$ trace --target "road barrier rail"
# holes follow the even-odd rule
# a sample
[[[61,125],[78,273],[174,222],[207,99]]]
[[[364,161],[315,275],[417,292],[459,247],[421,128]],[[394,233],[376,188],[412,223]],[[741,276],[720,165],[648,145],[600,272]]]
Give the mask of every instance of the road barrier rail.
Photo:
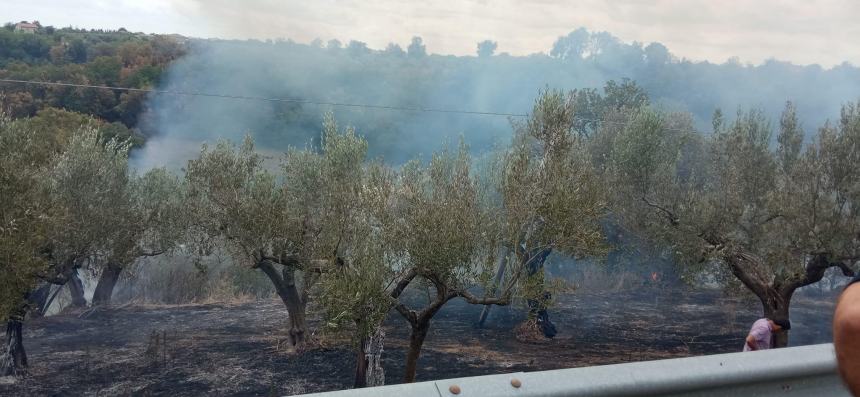
[[[634,396],[851,396],[837,375],[836,363],[832,343],[753,352],[724,354],[589,367],[533,372],[522,372],[451,379],[311,394],[307,397],[385,397],[402,396],[427,397],[475,396],[524,397],[588,396],[599,397]]]

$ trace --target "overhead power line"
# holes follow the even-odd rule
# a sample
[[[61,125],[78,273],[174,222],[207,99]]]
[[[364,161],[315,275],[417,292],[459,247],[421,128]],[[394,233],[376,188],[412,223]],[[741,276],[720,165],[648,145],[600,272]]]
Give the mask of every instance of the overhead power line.
[[[530,115],[513,113],[432,108],[352,103],[319,101],[295,98],[282,98],[210,93],[169,90],[147,89],[98,85],[79,84],[69,83],[11,79],[0,79],[0,83],[52,86],[97,89],[131,92],[139,92],[162,95],[194,96],[227,99],[306,104],[325,106],[377,109],[383,110],[396,111],[424,112],[489,116],[496,116],[524,118]],[[577,121],[598,123],[611,125],[626,126],[624,122],[576,117]],[[698,133],[696,129],[684,129],[664,127],[666,130],[679,132]]]
[[[295,98],[282,98],[224,94],[170,90],[146,89],[123,87],[55,82],[9,79],[0,79],[0,82],[18,84],[52,86],[97,89],[131,92],[140,92],[152,94],[165,95],[191,96],[217,98],[274,102],[306,104],[326,106],[376,109],[398,111],[425,112],[490,116],[517,117],[529,117],[525,114],[507,113],[434,108],[366,104],[338,102],[318,101]]]

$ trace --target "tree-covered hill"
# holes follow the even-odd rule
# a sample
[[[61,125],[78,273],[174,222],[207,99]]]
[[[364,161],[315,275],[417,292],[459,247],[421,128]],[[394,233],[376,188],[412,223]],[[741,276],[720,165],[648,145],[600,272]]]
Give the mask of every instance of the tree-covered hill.
[[[793,102],[808,131],[838,117],[839,106],[860,96],[860,69],[847,63],[827,69],[817,65],[800,66],[772,59],[760,65],[744,64],[735,58],[719,64],[681,59],[660,43],[625,43],[608,33],[578,29],[558,39],[551,49],[526,56],[512,56],[502,52],[504,44],[487,40],[476,44],[476,56],[449,56],[427,53],[423,40],[417,37],[403,47],[394,43],[381,50],[372,49],[360,41],[299,44],[290,40],[235,40],[187,39],[178,36],[66,28],[40,27],[35,34],[16,32],[12,23],[0,30],[0,78],[171,90],[269,98],[288,98],[320,102],[521,114],[527,112],[540,88],[585,89],[591,96],[612,94],[603,90],[606,81],[630,79],[647,93],[652,103],[666,110],[689,112],[697,129],[709,131],[713,112],[719,107],[728,115],[740,108],[758,108],[775,121],[788,99]],[[275,152],[316,141],[324,113],[331,109],[342,123],[353,126],[370,141],[371,152],[396,163],[419,153],[425,154],[462,135],[479,152],[510,135],[509,117],[316,105],[306,103],[160,95],[93,89],[0,83],[3,110],[13,117],[30,117],[49,107],[90,115],[138,137],[140,143],[147,136],[150,148],[136,155],[145,165],[180,164],[189,157],[178,148],[194,148],[217,137],[237,139],[249,131],[259,143]]]
[[[710,132],[712,115],[718,107],[726,114],[734,114],[738,108],[761,108],[770,119],[777,119],[787,100],[793,101],[808,133],[828,119],[837,119],[839,106],[860,96],[860,69],[846,63],[826,70],[818,65],[801,66],[773,60],[754,66],[733,59],[721,64],[680,59],[661,44],[625,43],[607,33],[579,29],[560,39],[547,52],[518,57],[496,52],[493,43],[481,42],[476,47],[476,56],[446,56],[426,53],[423,41],[416,37],[405,49],[393,43],[383,50],[375,50],[358,41],[302,44],[290,41],[193,40],[187,55],[173,63],[161,86],[166,89],[274,98],[295,98],[315,101],[525,114],[541,88],[593,89],[592,94],[601,94],[605,81],[631,79],[648,93],[652,103],[667,110],[691,113],[696,128]],[[155,152],[147,153],[155,165],[171,161],[161,149],[182,146],[195,147],[201,141],[221,137],[237,139],[249,131],[266,147],[279,150],[291,145],[302,146],[317,138],[324,111],[333,110],[339,121],[356,127],[359,133],[367,135],[372,152],[397,162],[418,153],[427,154],[445,140],[456,140],[461,134],[478,151],[511,134],[507,117],[402,111],[262,101],[242,101],[210,98],[157,96],[144,119],[145,129],[161,134]]]
[[[116,86],[134,88],[154,88],[171,62],[184,54],[185,50],[181,39],[172,36],[154,35],[127,32],[123,29],[116,31],[88,30],[69,28],[58,29],[51,26],[40,27],[35,33],[17,32],[14,24],[8,23],[0,29],[0,78],[22,80],[59,82],[76,84]],[[4,112],[13,117],[31,117],[46,109],[57,108],[92,116],[104,123],[111,123],[120,134],[135,135],[138,143],[142,143],[142,136],[134,130],[145,105],[146,97],[143,93],[84,88],[47,86],[0,83],[1,92],[0,103]]]

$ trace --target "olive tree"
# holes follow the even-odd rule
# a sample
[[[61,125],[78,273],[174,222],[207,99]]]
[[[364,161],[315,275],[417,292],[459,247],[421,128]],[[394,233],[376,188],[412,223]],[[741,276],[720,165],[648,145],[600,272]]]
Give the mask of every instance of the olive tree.
[[[183,216],[185,209],[183,186],[176,175],[163,168],[157,168],[140,175],[132,174],[121,196],[115,196],[114,201],[121,215],[112,228],[113,232],[100,251],[100,276],[92,297],[92,305],[109,304],[114,288],[122,272],[138,258],[156,256],[173,250],[183,239]]]
[[[40,253],[47,243],[47,233],[60,216],[48,202],[47,190],[44,182],[53,154],[42,150],[42,145],[35,132],[11,121],[0,114],[0,275],[0,320],[6,323],[6,335],[0,357],[0,376],[17,375],[27,371],[27,358],[22,339],[22,328],[30,292],[35,286],[39,276],[47,269],[48,263]]]
[[[206,255],[221,245],[229,253],[237,264],[262,270],[271,280],[287,308],[291,324],[290,334],[293,345],[303,342],[306,328],[304,317],[304,307],[293,276],[298,262],[285,259],[297,240],[296,235],[301,233],[301,224],[287,207],[282,187],[278,183],[276,176],[263,167],[263,158],[254,151],[253,142],[249,138],[239,147],[223,140],[211,149],[204,145],[198,158],[188,161],[185,179],[188,186],[189,218],[189,243],[199,254]],[[283,267],[283,276],[277,271],[276,266]]]
[[[492,165],[491,179],[493,207],[503,253],[497,275],[503,275],[508,263],[515,274],[524,269],[532,281],[530,308],[530,319],[550,335],[546,306],[549,295],[543,291],[543,263],[550,254],[555,252],[574,257],[603,255],[605,251],[604,239],[600,222],[606,211],[604,188],[588,160],[587,137],[578,121],[579,94],[549,91],[542,94],[537,100],[530,118],[516,129],[511,147],[502,154],[499,164]]]
[[[51,204],[63,212],[64,218],[61,225],[51,229],[50,240],[46,250],[51,266],[51,274],[44,279],[49,283],[68,286],[72,293],[72,306],[83,306],[87,304],[83,294],[83,287],[77,273],[86,261],[95,261],[113,238],[124,215],[129,183],[128,164],[128,143],[116,140],[104,141],[96,129],[85,128],[71,136],[65,149],[58,157],[48,176]],[[50,302],[41,305],[44,311]]]
[[[3,163],[3,233],[4,277],[4,305],[4,316],[7,320],[7,348],[2,359],[3,374],[18,373],[25,370],[27,363],[21,333],[24,316],[33,309],[37,312],[45,309],[46,285],[55,284],[64,285],[73,279],[82,260],[98,255],[113,230],[111,226],[120,213],[112,200],[127,182],[127,145],[114,140],[103,142],[95,129],[85,126],[72,133],[63,151],[59,154],[34,140],[38,135],[23,124],[13,125],[4,119],[2,123]],[[82,288],[78,288],[80,293],[78,301],[82,300]],[[40,282],[42,287],[32,290]]]
[[[340,196],[351,203],[348,212],[336,218],[343,221],[341,228],[348,228],[349,232],[338,238],[338,257],[342,259],[339,265],[321,275],[317,297],[328,329],[350,331],[356,350],[356,362],[355,387],[376,386],[383,385],[385,380],[381,357],[385,336],[381,325],[392,306],[390,295],[400,274],[396,257],[397,248],[394,224],[396,217],[392,210],[395,176],[393,170],[378,162],[366,164],[361,173],[352,173],[352,182],[347,183],[350,192]]]
[[[781,120],[776,146],[772,144],[772,128],[759,111],[741,112],[731,125],[724,126],[721,118],[715,118],[713,136],[705,137],[692,132],[692,125],[678,125],[675,117],[647,109],[641,110],[615,139],[610,169],[614,189],[615,209],[630,227],[663,244],[691,274],[701,272],[710,264],[719,264],[760,299],[765,317],[788,320],[790,299],[797,288],[819,281],[829,267],[838,267],[847,275],[854,274],[849,265],[856,260],[857,252],[856,177],[849,164],[856,161],[857,124],[855,111],[851,108],[843,111],[843,119],[838,128],[824,127],[816,142],[802,149],[802,135],[793,107],[789,104]],[[787,346],[787,334],[783,333],[776,340],[776,346]]]
[[[401,171],[395,207],[399,219],[397,236],[402,242],[399,262],[404,270],[391,296],[396,299],[414,279],[435,291],[428,304],[419,311],[411,308],[400,298],[394,308],[411,324],[410,344],[407,356],[405,381],[414,382],[421,348],[429,330],[431,318],[450,300],[460,297],[470,304],[509,305],[517,296],[531,302],[533,316],[545,308],[547,295],[544,290],[543,260],[555,250],[568,255],[598,255],[603,252],[603,239],[599,221],[606,209],[600,187],[586,155],[585,146],[575,127],[573,98],[560,92],[545,92],[540,96],[528,121],[516,129],[511,147],[500,152],[489,164],[489,170],[476,174],[464,144],[456,151],[445,150],[435,155],[426,167],[417,162],[408,163]],[[501,274],[501,285],[493,287],[492,274],[495,269]],[[484,289],[483,298],[472,293],[475,288]],[[496,262],[504,267],[494,269]]]
[[[291,343],[299,348],[303,347],[307,336],[306,306],[310,298],[310,289],[324,271],[343,262],[341,251],[349,246],[349,240],[355,235],[350,222],[350,215],[357,204],[353,198],[361,184],[361,172],[366,150],[366,142],[351,131],[340,132],[330,115],[324,125],[321,149],[291,150],[283,160],[281,176],[266,169],[263,156],[255,152],[253,142],[248,138],[239,148],[227,142],[219,142],[212,150],[204,146],[199,157],[189,161],[186,176],[191,221],[188,225],[192,244],[202,253],[210,252],[217,246],[223,246],[238,263],[260,270],[270,279],[287,309],[291,326],[289,331]]]
[[[397,299],[405,289],[416,277],[434,289],[435,293],[426,306],[416,311],[400,298],[393,307],[407,320],[411,328],[404,380],[408,382],[414,381],[420,352],[430,327],[430,321],[447,302],[458,297],[479,300],[467,290],[477,278],[487,255],[481,240],[492,237],[492,230],[486,226],[489,214],[482,208],[478,190],[479,186],[471,172],[471,163],[465,147],[456,152],[445,150],[434,155],[426,167],[416,160],[406,164],[401,171],[394,211],[397,211],[398,258],[405,271],[392,290],[392,297]]]

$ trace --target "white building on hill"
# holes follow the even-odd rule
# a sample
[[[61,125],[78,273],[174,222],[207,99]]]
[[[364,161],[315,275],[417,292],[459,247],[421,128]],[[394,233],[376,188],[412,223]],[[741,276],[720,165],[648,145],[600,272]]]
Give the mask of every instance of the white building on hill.
[[[30,33],[34,33],[38,30],[40,26],[37,22],[31,23],[25,22],[21,22],[16,24],[14,30],[17,32]]]

